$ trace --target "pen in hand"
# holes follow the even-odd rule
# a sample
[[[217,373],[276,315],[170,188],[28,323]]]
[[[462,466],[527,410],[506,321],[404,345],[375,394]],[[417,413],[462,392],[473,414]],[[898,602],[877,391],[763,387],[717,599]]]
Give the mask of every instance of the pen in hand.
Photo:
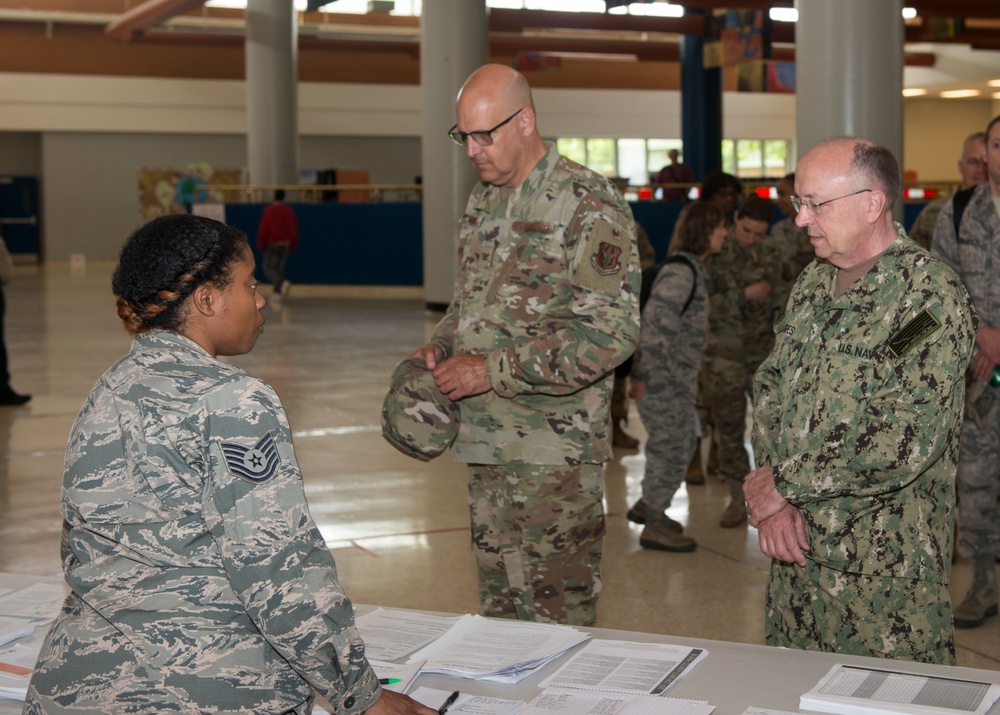
[[[459,696],[459,691],[454,691],[446,700],[438,710],[438,715],[445,715],[447,712],[449,707],[456,701]]]

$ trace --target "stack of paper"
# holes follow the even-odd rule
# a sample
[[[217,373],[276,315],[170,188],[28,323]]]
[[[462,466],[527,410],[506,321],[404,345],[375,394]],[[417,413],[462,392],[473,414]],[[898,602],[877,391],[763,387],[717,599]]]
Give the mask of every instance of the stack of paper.
[[[0,698],[24,701],[32,672],[42,644],[40,639],[27,645],[16,643],[3,647],[0,651]]]
[[[517,712],[517,715],[711,715],[715,708],[704,701],[663,697],[658,697],[616,693],[554,688],[547,688],[523,709]]]
[[[588,635],[569,626],[509,620],[489,620],[476,615],[462,617],[447,633],[412,656],[410,661],[423,659],[427,661],[421,671],[473,679],[507,683],[517,682],[528,676],[536,669],[587,639]]]
[[[834,666],[814,688],[800,697],[800,708],[844,715],[881,715],[903,713],[910,715],[983,715],[1000,696],[1000,685],[981,682],[838,664]]]
[[[591,690],[648,695],[662,695],[666,689],[708,655],[707,650],[666,644],[606,640],[593,640],[554,674],[540,683],[542,687],[580,688]]]
[[[436,640],[450,630],[459,620],[461,616],[435,616],[416,612],[388,610],[378,608],[366,614],[356,618],[356,624],[365,646],[365,651],[368,658],[384,661],[394,661],[406,656]]]
[[[447,715],[515,715],[520,712],[525,705],[524,701],[507,699],[464,693],[460,693],[454,703],[448,707]],[[452,691],[422,687],[409,694],[413,699],[435,711],[447,700]]]

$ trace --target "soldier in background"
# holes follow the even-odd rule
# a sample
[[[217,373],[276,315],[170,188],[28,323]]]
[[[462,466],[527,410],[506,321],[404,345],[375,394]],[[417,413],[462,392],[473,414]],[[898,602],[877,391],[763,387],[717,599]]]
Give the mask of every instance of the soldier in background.
[[[784,262],[783,277],[789,287],[809,263],[816,257],[807,230],[795,223],[795,211],[790,198],[794,193],[795,172],[786,175],[776,183],[777,197],[776,205],[784,217],[773,225],[770,230],[771,239],[777,243],[782,252]]]
[[[985,144],[986,136],[984,132],[976,132],[965,139],[962,146],[962,153],[957,164],[962,181],[959,190],[965,190],[988,181],[985,156]],[[914,221],[908,233],[917,244],[926,249],[931,249],[938,217],[945,204],[951,199],[951,195],[945,195],[937,198],[926,205]]]
[[[770,351],[774,341],[773,323],[784,307],[788,287],[782,277],[783,258],[779,247],[765,235],[771,221],[773,208],[770,200],[751,193],[741,206],[721,252],[711,256],[705,262],[710,297],[709,326],[699,380],[701,398],[718,443],[719,475],[729,488],[731,501],[720,517],[719,526],[733,528],[745,523],[747,518],[742,495],[742,482],[750,467],[744,437],[746,426],[747,398],[755,371]]]
[[[341,713],[379,715],[432,715],[433,711],[399,694],[382,690],[355,626],[352,605],[337,582],[336,565],[309,513],[285,413],[272,387],[216,357],[249,353],[262,331],[264,299],[257,290],[252,252],[243,233],[207,218],[183,214],[160,217],[137,230],[124,246],[112,281],[119,315],[134,340],[129,354],[101,376],[79,414],[68,441],[62,498],[64,571],[72,590],[43,643],[26,696],[24,713],[223,712],[311,714],[316,689]]]
[[[611,405],[611,413],[613,433],[613,446],[628,449],[637,449],[640,441],[625,431],[624,426],[628,424],[629,406],[627,381],[632,369],[632,359],[630,358],[615,369],[615,375]],[[642,271],[653,268],[657,265],[655,249],[652,244],[644,227],[636,222],[638,252],[640,257],[640,267]]]
[[[1000,239],[1000,218],[997,207],[1000,202],[1000,119],[999,115],[988,124],[986,145],[987,183],[953,194],[940,213],[934,233],[933,253],[956,271],[971,295],[982,324],[976,336],[977,353],[972,363],[958,468],[958,552],[973,561],[973,582],[962,602],[953,610],[956,627],[974,628],[998,613],[996,561],[1000,553],[1000,389],[991,379],[1000,361],[1000,294],[995,262]],[[956,205],[965,199],[957,233],[955,227]]]
[[[968,294],[953,271],[910,241],[891,215],[902,185],[898,163],[889,150],[860,139],[844,138],[814,146],[798,163],[796,180],[797,223],[807,226],[820,260],[811,263],[796,282],[786,312],[776,328],[776,345],[755,376],[753,440],[757,469],[746,477],[744,489],[752,525],[757,527],[762,553],[772,558],[767,594],[766,641],[770,645],[949,664],[956,662],[949,589],[955,476],[964,392],[964,373],[970,357],[977,323]]]
[[[609,409],[614,369],[634,351],[638,337],[640,276],[634,223],[630,208],[611,182],[562,156],[539,136],[530,88],[523,75],[504,65],[481,66],[463,85],[456,104],[457,122],[449,134],[463,148],[483,179],[472,192],[460,226],[457,279],[452,302],[428,343],[414,353],[432,370],[439,389],[460,405],[460,429],[451,450],[456,461],[469,463],[469,499],[483,615],[587,625],[595,623],[605,528],[603,509],[603,464],[612,457],[612,430]]]

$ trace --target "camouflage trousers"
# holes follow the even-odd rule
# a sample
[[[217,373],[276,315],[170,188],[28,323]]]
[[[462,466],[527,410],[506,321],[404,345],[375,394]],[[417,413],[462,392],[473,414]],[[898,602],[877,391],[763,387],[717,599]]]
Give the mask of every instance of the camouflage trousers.
[[[950,595],[947,584],[889,577],[877,577],[834,570],[808,560],[805,567],[772,561],[767,589],[765,630],[767,645],[847,654],[954,665],[956,661]]]
[[[584,464],[580,465],[470,465],[469,497],[473,546],[477,557],[481,612],[485,616],[589,626],[596,622],[596,606],[601,587],[600,570],[605,531],[603,507],[603,465]]]
[[[648,435],[645,451],[646,462],[642,485],[642,499],[650,508],[650,512],[660,514],[670,506],[673,497],[683,482],[687,466],[696,447],[698,438],[695,404],[678,398],[675,391],[667,389],[647,393],[637,404],[639,413]]]
[[[997,502],[1000,495],[1000,388],[980,386],[982,393],[968,405],[962,428],[957,479],[958,501],[958,551],[963,556],[990,555],[1000,558],[1000,507]]]
[[[760,363],[749,364],[744,362],[706,356],[703,361],[699,376],[700,399],[705,415],[702,420],[703,424],[713,425],[717,448],[720,478],[724,481],[742,481],[750,471],[749,455],[745,445],[745,436],[748,395],[751,391],[753,376]]]

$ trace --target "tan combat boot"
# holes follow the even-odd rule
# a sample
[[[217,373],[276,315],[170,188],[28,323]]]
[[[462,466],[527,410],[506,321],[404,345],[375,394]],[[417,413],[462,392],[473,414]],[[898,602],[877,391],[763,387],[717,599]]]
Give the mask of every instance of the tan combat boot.
[[[698,485],[705,483],[705,475],[702,469],[701,460],[701,445],[699,439],[696,443],[696,448],[691,460],[687,468],[685,476],[685,481],[687,484]]]
[[[647,515],[647,520],[644,528],[640,536],[640,544],[643,548],[673,552],[689,552],[694,551],[697,545],[695,540],[683,534],[683,525],[663,514],[658,517],[651,515]]]
[[[742,487],[742,481],[729,480],[727,483],[730,493],[731,501],[722,514],[719,523],[721,527],[728,528],[735,528],[746,522],[748,518]]]
[[[645,524],[648,517],[648,504],[641,498],[627,511],[627,517],[629,521],[638,524]]]
[[[953,611],[954,626],[958,628],[974,628],[980,626],[987,618],[998,614],[998,599],[994,556],[974,556],[973,565],[974,573],[972,586],[964,599]]]

